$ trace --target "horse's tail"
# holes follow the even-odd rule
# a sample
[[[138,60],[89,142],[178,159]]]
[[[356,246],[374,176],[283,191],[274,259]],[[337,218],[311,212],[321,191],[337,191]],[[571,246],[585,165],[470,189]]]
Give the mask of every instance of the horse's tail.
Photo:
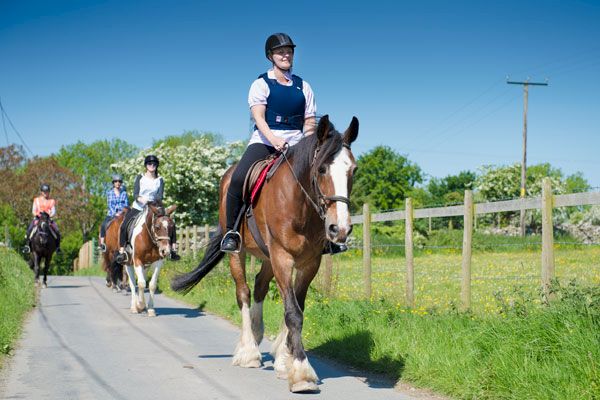
[[[173,278],[171,282],[171,288],[175,291],[185,293],[189,291],[207,275],[219,262],[225,255],[220,249],[220,244],[223,237],[224,236],[219,227],[215,235],[211,238],[207,247],[203,258],[199,265],[193,270],[187,273],[179,275]]]

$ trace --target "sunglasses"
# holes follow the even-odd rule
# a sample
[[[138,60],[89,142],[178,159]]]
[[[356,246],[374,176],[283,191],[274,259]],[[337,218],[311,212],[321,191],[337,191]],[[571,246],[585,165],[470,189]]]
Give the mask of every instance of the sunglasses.
[[[149,162],[145,165],[149,165],[156,166],[159,164],[155,162]]]
[[[121,183],[124,181],[120,180],[116,180],[112,181],[112,183],[119,182],[117,183]]]

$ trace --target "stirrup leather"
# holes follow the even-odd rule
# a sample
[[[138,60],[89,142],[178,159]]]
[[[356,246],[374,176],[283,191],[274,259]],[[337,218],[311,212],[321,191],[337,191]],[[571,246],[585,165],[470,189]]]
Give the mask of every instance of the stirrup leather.
[[[232,253],[239,253],[241,250],[242,240],[241,236],[238,231],[230,230],[224,235],[222,241],[221,239],[220,247],[222,250],[224,240],[231,234],[237,236],[238,240],[238,248],[235,250],[228,250],[223,252]]]

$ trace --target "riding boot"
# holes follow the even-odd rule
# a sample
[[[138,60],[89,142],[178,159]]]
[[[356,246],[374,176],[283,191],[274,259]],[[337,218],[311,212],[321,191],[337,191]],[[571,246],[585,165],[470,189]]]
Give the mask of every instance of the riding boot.
[[[331,255],[347,251],[348,249],[347,245],[343,244],[337,244],[330,241],[326,242],[326,243],[322,252],[322,254],[331,254]]]
[[[229,192],[228,189],[226,200],[226,226],[227,230],[221,242],[220,249],[222,252],[236,253],[240,251],[241,241],[241,237],[235,228],[235,224],[243,204],[243,200],[239,197]]]
[[[173,261],[179,261],[181,258],[181,256],[177,254],[177,249],[176,236],[175,228],[173,230],[170,238],[172,246],[171,244],[170,260]]]
[[[56,232],[56,250],[56,254],[62,254],[62,249],[60,247],[61,237],[60,233]]]

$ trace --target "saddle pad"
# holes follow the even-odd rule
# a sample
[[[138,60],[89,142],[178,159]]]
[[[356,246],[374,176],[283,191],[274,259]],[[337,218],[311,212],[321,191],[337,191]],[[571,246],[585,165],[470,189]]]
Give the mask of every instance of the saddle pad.
[[[256,161],[250,168],[246,176],[245,182],[243,187],[244,201],[253,205],[257,199],[261,189],[264,183],[267,179],[267,175],[271,169],[281,158],[280,156],[270,156],[264,159]]]

